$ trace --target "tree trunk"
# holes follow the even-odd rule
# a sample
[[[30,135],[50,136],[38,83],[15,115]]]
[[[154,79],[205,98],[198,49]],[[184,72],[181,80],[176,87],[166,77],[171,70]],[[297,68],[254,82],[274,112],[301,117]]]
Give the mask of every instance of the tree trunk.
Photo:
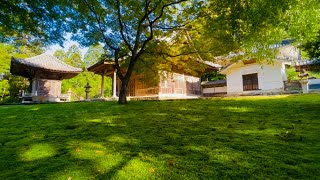
[[[131,57],[129,66],[126,73],[124,77],[121,78],[121,71],[117,71],[118,74],[119,72],[118,76],[121,80],[121,84],[119,97],[118,104],[127,104],[127,88],[132,74],[133,70],[135,64],[138,59],[139,55],[135,55],[137,54],[135,52],[134,55]],[[115,57],[117,58],[117,52]]]
[[[127,89],[129,80],[126,80],[125,77],[122,81],[120,91],[118,102],[118,104],[127,104]]]

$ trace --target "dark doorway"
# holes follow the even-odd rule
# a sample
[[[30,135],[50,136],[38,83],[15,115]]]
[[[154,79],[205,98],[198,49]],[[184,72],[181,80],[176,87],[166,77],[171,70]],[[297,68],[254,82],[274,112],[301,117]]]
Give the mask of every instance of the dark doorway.
[[[244,91],[257,90],[259,89],[258,82],[258,74],[256,73],[252,74],[250,74],[244,75],[242,76],[243,80],[243,89]]]

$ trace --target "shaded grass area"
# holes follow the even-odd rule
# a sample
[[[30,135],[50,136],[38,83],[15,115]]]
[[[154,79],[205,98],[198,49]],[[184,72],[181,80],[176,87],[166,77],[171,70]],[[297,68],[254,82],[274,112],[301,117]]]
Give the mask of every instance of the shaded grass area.
[[[291,179],[314,179],[320,176],[320,113],[320,95],[306,95],[262,97],[218,98],[204,100],[131,102],[126,106],[117,105],[116,102],[95,102],[33,105],[19,106],[0,106],[0,179],[209,179]]]

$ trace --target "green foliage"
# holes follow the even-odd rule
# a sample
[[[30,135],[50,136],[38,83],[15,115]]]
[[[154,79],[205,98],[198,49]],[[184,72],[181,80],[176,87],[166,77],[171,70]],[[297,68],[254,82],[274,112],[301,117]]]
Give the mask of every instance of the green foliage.
[[[308,54],[309,58],[316,60],[320,60],[320,34],[319,34],[316,39],[312,40],[308,42],[302,46],[303,50]]]
[[[78,47],[74,45],[69,48],[67,52],[65,52],[62,50],[57,50],[53,55],[70,65],[77,67],[81,67],[85,70],[75,77],[71,79],[63,80],[62,85],[62,93],[67,93],[70,89],[72,92],[72,100],[79,100],[85,98],[85,85],[89,82],[91,89],[90,96],[96,98],[101,97],[101,76],[87,71],[85,68],[85,64],[88,63],[81,59],[81,54]],[[98,57],[101,57],[102,52],[98,50],[102,47],[96,46],[90,48],[91,50],[86,53],[85,56],[86,60],[92,62],[98,61]],[[112,82],[110,78],[105,77],[105,97],[111,96],[112,90],[111,85],[112,87]]]
[[[64,19],[61,12],[66,11],[66,6],[56,6],[59,4],[66,4],[65,1],[38,0],[6,0],[1,2],[0,11],[1,16],[0,17],[0,42],[10,42],[14,39],[24,37],[22,38],[32,39],[32,41],[39,40],[43,43],[49,44],[50,43],[58,43],[62,44],[64,39],[62,35],[64,30],[65,25],[65,21],[59,21],[59,19]]]
[[[126,106],[117,106],[115,102],[89,102],[48,104],[21,106],[0,106],[1,121],[0,132],[0,179],[178,179],[318,179],[320,171],[319,116],[320,94],[305,95],[257,97],[220,98],[176,101],[135,101]]]
[[[222,42],[222,49],[230,48],[232,52],[237,53],[241,52],[246,54],[237,57],[243,60],[254,58],[260,61],[267,59],[271,59],[275,57],[278,51],[273,46],[285,39],[290,38],[295,39],[295,44],[301,45],[315,38],[320,27],[320,2],[317,0],[278,0],[260,1],[252,0],[246,1],[230,0],[226,1],[214,0],[210,0],[200,8],[200,15],[204,16],[205,28],[201,32],[207,41],[218,42]],[[224,38],[217,40],[216,35]],[[201,21],[196,23],[203,23]]]
[[[9,73],[11,58],[15,50],[15,49],[12,45],[8,45],[3,43],[0,43],[0,74],[4,74],[3,73],[7,74]]]
[[[309,77],[312,77],[320,79],[320,71],[308,71]]]
[[[98,44],[99,45],[90,46],[87,52],[84,57],[84,60],[86,67],[89,67],[94,64],[102,60],[101,58],[104,53],[104,50],[102,45]]]
[[[67,54],[66,53],[63,49],[59,49],[55,51],[53,55],[61,61],[63,61],[67,58]]]
[[[0,103],[3,102],[7,101],[7,97],[8,98],[10,94],[8,93],[10,93],[9,90],[9,84],[7,79],[2,79],[4,80],[0,80]]]
[[[72,45],[68,50],[66,53],[63,49],[59,49],[54,52],[54,56],[58,58],[59,60],[63,61],[69,65],[80,68],[85,68],[85,65],[82,59],[81,54],[79,49],[76,45]]]
[[[62,85],[62,93],[66,93],[70,89],[72,92],[72,100],[77,100],[84,99],[86,94],[85,93],[85,85],[86,85],[88,81],[91,87],[92,87],[90,93],[90,97],[97,98],[101,97],[101,77],[100,75],[96,75],[92,72],[84,71],[77,76],[71,79],[65,80],[63,80]],[[109,78],[105,77],[105,97],[110,97],[112,93],[112,82],[111,78]]]
[[[291,67],[293,68],[288,68],[290,67],[286,68],[286,74],[289,82],[290,81],[300,80],[302,78],[299,78],[299,74],[301,73],[297,72],[296,72],[295,68]]]
[[[205,81],[213,81],[226,79],[226,76],[221,74],[218,73],[220,72],[214,71],[213,72],[207,73],[202,77],[202,80]]]
[[[66,54],[66,58],[64,60],[66,63],[72,66],[80,68],[85,68],[85,65],[82,59],[81,54],[79,49],[76,45],[72,45],[68,50]]]
[[[298,72],[296,72],[295,68],[286,68],[286,72],[288,80],[289,81],[294,81],[302,79],[299,76],[300,73]],[[310,78],[316,78],[320,79],[320,71],[308,71],[309,77]]]
[[[14,76],[9,74],[11,58],[13,57],[18,58],[25,58],[30,57],[41,54],[43,51],[41,44],[33,43],[29,44],[27,40],[22,39],[18,39],[11,44],[0,43],[0,74],[4,74],[4,78],[0,82],[0,102],[18,102],[20,94],[21,94],[22,90],[28,91],[29,87],[29,81],[22,77]]]

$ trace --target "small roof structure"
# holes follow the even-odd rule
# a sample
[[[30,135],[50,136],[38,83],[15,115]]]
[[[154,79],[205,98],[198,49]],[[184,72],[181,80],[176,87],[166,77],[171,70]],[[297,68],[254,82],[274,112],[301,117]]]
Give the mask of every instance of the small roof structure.
[[[94,72],[96,74],[103,75],[109,72],[114,71],[115,67],[114,66],[115,63],[112,61],[101,61],[87,68],[89,70],[87,71]]]
[[[199,63],[202,63],[208,66],[208,68],[206,69],[211,70],[220,70],[218,69],[222,68],[222,66],[216,63],[215,63],[208,61],[202,61]]]
[[[292,63],[295,67],[297,71],[301,68],[304,69],[311,71],[316,71],[314,70],[319,71],[320,69],[320,61],[318,60],[300,60],[296,61],[292,61]]]
[[[24,59],[16,58],[12,57],[10,72],[12,74],[21,76],[32,79],[32,78],[37,77],[45,79],[59,80],[72,78],[79,74],[82,70],[81,68],[77,68],[69,65],[59,60],[55,57],[51,55],[47,54],[42,54],[37,56],[29,58]]]

